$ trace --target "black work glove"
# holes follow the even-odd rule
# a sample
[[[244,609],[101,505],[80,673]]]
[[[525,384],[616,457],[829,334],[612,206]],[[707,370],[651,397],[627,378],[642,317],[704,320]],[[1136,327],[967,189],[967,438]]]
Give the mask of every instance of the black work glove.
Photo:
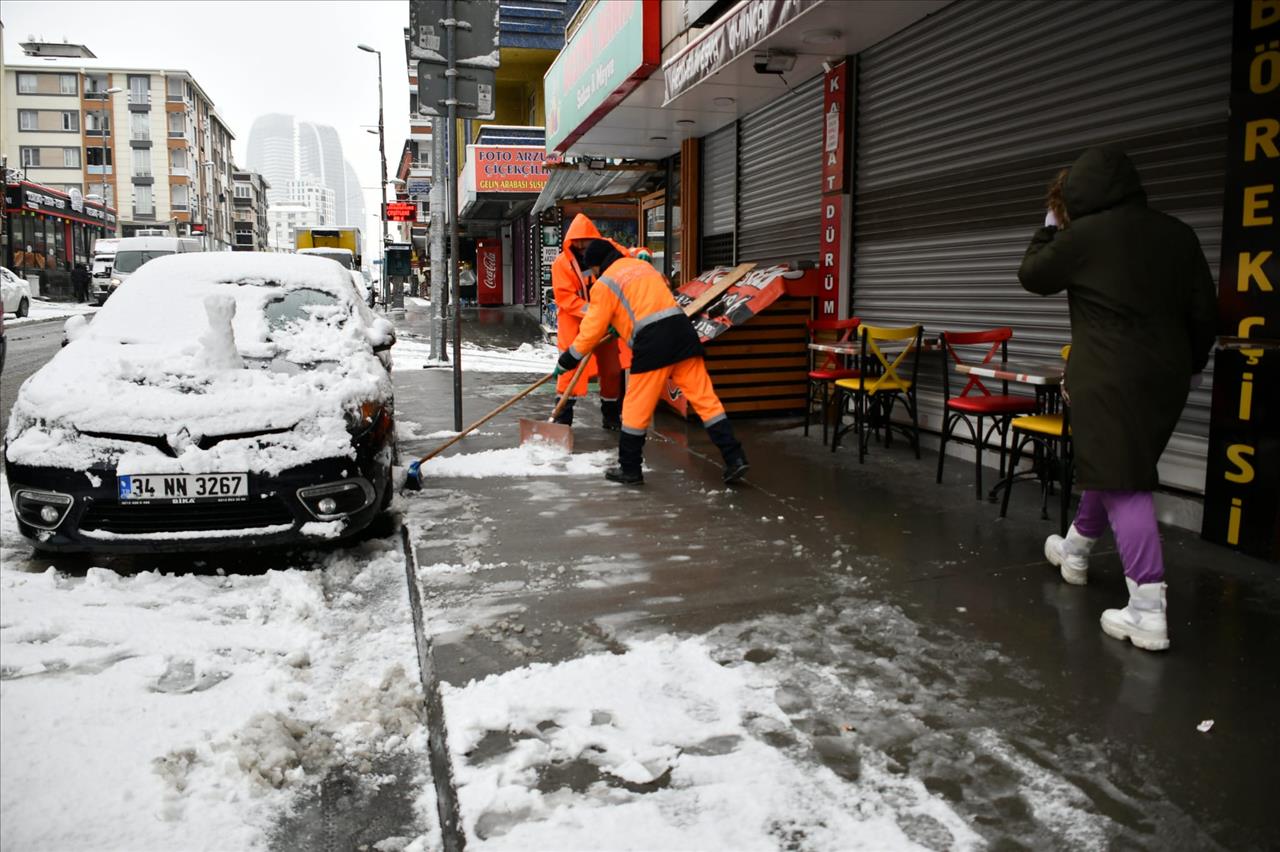
[[[576,369],[581,359],[574,356],[571,350],[566,350],[560,355],[553,373],[557,377],[566,372]]]

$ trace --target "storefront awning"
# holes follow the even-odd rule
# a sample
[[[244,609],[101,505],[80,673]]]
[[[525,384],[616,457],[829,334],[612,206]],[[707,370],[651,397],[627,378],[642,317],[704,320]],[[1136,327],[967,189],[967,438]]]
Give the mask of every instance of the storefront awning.
[[[549,168],[549,178],[532,208],[535,214],[566,200],[612,198],[640,194],[648,189],[661,173],[661,164],[650,162],[611,164],[605,163],[597,165],[585,160],[577,163],[561,163]]]

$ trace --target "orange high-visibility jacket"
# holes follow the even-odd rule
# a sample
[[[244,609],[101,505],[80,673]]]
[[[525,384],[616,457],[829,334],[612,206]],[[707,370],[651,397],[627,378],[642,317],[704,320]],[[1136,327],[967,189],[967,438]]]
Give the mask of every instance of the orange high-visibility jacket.
[[[660,368],[703,353],[699,338],[691,322],[676,302],[663,275],[647,262],[624,256],[610,264],[593,287],[591,300],[577,336],[569,348],[573,356],[580,360],[613,326],[632,350],[631,373],[641,373]]]

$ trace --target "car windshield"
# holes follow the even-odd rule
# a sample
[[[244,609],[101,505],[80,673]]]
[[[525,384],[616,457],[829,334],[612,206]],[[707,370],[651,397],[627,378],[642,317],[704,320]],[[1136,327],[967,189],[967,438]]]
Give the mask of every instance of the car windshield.
[[[115,272],[131,273],[135,271],[147,262],[156,258],[174,254],[171,250],[125,250],[117,253],[114,262],[114,268]]]
[[[327,319],[333,317],[343,318],[340,309],[341,301],[331,293],[309,288],[299,288],[285,293],[267,302],[263,309],[268,324],[272,331],[288,329],[292,325],[305,322],[313,318]]]

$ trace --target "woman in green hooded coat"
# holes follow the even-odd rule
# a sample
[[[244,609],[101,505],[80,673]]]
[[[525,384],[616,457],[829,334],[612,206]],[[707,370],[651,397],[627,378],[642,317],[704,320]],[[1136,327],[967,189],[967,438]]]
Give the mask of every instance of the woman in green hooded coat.
[[[1158,484],[1157,464],[1181,414],[1192,379],[1205,368],[1214,338],[1217,289],[1194,231],[1179,220],[1149,208],[1135,167],[1124,153],[1111,147],[1086,150],[1069,169],[1062,190],[1063,211],[1050,210],[1044,226],[1034,235],[1019,270],[1019,279],[1026,290],[1043,296],[1067,291],[1072,329],[1072,347],[1066,375],[1077,482],[1083,490],[1076,520],[1066,537],[1050,536],[1045,545],[1046,556],[1070,583],[1085,583],[1088,551],[1110,523],[1124,564],[1131,599],[1125,609],[1104,611],[1101,627],[1110,635],[1155,651],[1168,647],[1163,561],[1151,493]]]

